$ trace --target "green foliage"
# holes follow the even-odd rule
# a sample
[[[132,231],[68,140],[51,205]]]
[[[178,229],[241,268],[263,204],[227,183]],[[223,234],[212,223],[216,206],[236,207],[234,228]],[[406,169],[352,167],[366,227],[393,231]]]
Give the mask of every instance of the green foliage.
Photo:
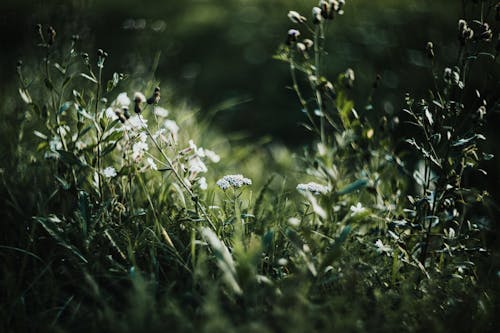
[[[2,296],[1,321],[3,331],[196,331],[435,331],[491,331],[497,326],[495,317],[498,269],[488,249],[488,223],[484,202],[489,195],[467,180],[468,173],[482,172],[481,162],[494,157],[480,149],[488,106],[477,87],[469,85],[467,79],[471,64],[491,46],[491,33],[483,22],[475,28],[473,40],[466,21],[458,23],[461,48],[456,67],[445,69],[442,79],[437,73],[432,43],[427,46],[434,81],[429,83],[429,95],[416,102],[408,93],[405,121],[419,131],[398,154],[387,118],[374,125],[368,113],[378,112],[369,103],[357,111],[350,92],[356,77],[351,68],[332,81],[325,75],[327,29],[337,15],[343,14],[343,1],[321,1],[310,19],[290,11],[289,16],[311,39],[292,28],[275,58],[288,63],[293,88],[306,118],[305,128],[317,137],[299,159],[282,146],[243,143],[197,119],[194,112],[161,96],[169,96],[154,77],[148,80],[114,72],[108,80],[103,71],[108,54],[100,49],[94,57],[79,50],[78,37],[73,37],[69,51],[54,48],[55,29],[39,26],[40,46],[44,53],[39,73],[27,78],[23,64],[18,65],[20,99],[25,105],[11,159],[3,167],[1,192],[7,197],[3,214],[6,221],[0,247]],[[463,105],[461,97],[471,89],[478,97],[476,105]],[[416,151],[408,158],[410,147]]]

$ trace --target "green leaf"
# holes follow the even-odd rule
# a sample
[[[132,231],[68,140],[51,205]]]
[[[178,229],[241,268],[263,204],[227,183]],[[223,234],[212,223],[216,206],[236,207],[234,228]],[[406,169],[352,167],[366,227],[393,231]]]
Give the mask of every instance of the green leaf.
[[[360,179],[359,179],[346,186],[342,189],[337,192],[338,195],[343,195],[348,194],[365,187],[367,186],[369,182],[368,179],[364,178]]]
[[[98,83],[96,79],[84,73],[80,73],[80,77],[81,76],[86,79],[96,84]]]
[[[50,236],[56,240],[58,244],[69,250],[78,258],[84,263],[88,263],[87,259],[83,256],[75,246],[71,245],[66,236],[62,228],[57,225],[57,224],[61,223],[61,220],[55,216],[48,217],[50,218],[36,217],[35,220],[40,223]]]
[[[340,256],[341,252],[341,247],[342,245],[346,240],[352,228],[349,224],[342,229],[342,231],[332,246],[331,246],[326,254],[325,258],[324,258],[320,267],[321,272],[329,265]]]
[[[62,161],[67,164],[71,166],[71,165],[75,165],[81,167],[86,166],[86,163],[82,162],[74,153],[67,151],[61,150],[57,150]]]
[[[44,82],[47,88],[51,91],[54,89],[53,86],[52,82],[48,79],[46,78],[45,77]]]

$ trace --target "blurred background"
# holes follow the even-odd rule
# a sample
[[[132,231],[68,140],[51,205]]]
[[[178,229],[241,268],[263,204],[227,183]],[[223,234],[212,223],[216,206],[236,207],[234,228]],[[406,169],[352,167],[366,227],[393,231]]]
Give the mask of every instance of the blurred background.
[[[3,100],[11,98],[19,102],[15,69],[17,59],[37,65],[35,59],[42,59],[37,47],[36,24],[52,25],[56,29],[58,43],[69,42],[73,33],[81,36],[81,48],[92,55],[100,47],[110,54],[104,75],[120,72],[150,76],[156,59],[160,62],[155,74],[162,87],[168,87],[173,98],[185,101],[194,108],[198,108],[200,117],[210,116],[221,129],[250,140],[266,138],[295,148],[311,141],[309,134],[299,124],[304,119],[294,94],[289,88],[290,79],[287,65],[271,58],[286,38],[287,29],[295,26],[287,17],[288,10],[296,10],[309,17],[311,7],[317,4],[316,0],[194,0],[175,1],[86,0],[1,0],[0,5],[0,42],[2,46],[0,73],[0,94]],[[457,21],[463,14],[464,5],[471,8],[479,5],[473,0],[347,0],[344,16],[337,16],[328,33],[328,70],[331,81],[348,68],[354,69],[356,79],[351,94],[356,103],[356,109],[377,120],[384,114],[389,118],[401,114],[406,91],[416,99],[427,96],[427,90],[432,84],[432,76],[424,50],[428,40],[434,43],[438,74],[455,61],[458,52]],[[497,158],[485,167],[492,173],[491,191],[497,194],[500,183],[496,172],[500,169]],[[489,121],[490,143],[500,139],[495,127],[499,122],[499,112],[487,114]],[[497,69],[490,74],[497,84],[487,89],[497,94],[500,89],[498,82],[498,68],[486,62],[492,59],[477,62],[474,66],[489,66]],[[378,73],[382,78],[379,87],[373,92],[372,85]],[[373,94],[372,109],[367,112],[368,97]],[[499,155],[499,145],[491,145],[491,151]]]

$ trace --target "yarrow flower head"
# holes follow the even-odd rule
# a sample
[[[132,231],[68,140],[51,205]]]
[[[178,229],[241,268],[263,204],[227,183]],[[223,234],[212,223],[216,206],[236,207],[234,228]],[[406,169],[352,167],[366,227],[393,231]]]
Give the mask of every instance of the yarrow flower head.
[[[218,186],[223,190],[225,190],[231,187],[236,188],[240,188],[245,185],[250,185],[252,184],[252,180],[248,178],[246,178],[242,175],[240,174],[236,174],[238,175],[227,175],[217,181],[216,185]]]
[[[310,183],[302,184],[298,184],[296,188],[298,190],[302,192],[310,192],[314,194],[314,195],[325,194],[329,192],[329,188],[326,186],[313,182],[308,182]]]

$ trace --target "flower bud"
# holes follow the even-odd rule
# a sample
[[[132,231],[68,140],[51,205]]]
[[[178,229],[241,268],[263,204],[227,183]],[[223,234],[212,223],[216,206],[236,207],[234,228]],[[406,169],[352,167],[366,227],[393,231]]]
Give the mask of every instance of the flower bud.
[[[134,111],[138,114],[140,114],[142,111],[142,107],[141,109],[142,103],[146,102],[146,98],[145,97],[142,93],[138,92],[137,91],[134,95]]]
[[[426,52],[427,56],[429,59],[433,59],[435,55],[434,54],[433,43],[429,41],[430,42],[427,42],[426,48]]]
[[[299,31],[295,29],[290,29],[288,32],[287,42],[286,43],[287,45],[291,45],[291,44],[295,43],[300,35],[300,31]]]
[[[312,19],[314,24],[319,24],[322,20],[322,10],[318,7],[313,7],[312,12]]]
[[[158,104],[158,103],[160,99],[160,88],[158,87],[156,87],[152,96],[148,98],[146,102],[150,105],[154,104]]]
[[[312,48],[314,44],[312,40],[310,39],[305,39],[302,41],[304,45],[305,45],[307,50],[311,49]]]
[[[297,24],[304,23],[306,20],[306,18],[298,13],[297,11],[289,11],[288,14],[288,18],[294,23],[299,23]]]

